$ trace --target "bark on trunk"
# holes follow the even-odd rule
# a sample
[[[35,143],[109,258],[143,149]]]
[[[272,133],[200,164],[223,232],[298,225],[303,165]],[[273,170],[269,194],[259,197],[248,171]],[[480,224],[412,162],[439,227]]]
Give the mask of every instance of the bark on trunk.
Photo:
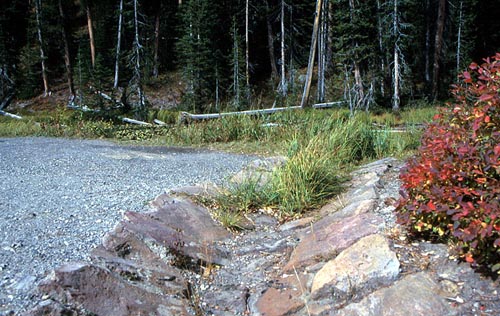
[[[161,2],[160,0],[157,10],[155,18],[155,36],[154,47],[153,68],[153,76],[154,78],[158,78],[159,73],[158,69],[159,65],[159,48],[160,28],[160,20],[161,6]]]
[[[430,73],[430,21],[429,17],[430,13],[430,0],[426,0],[426,25],[425,46],[425,80],[428,85],[429,85],[431,80]]]
[[[463,15],[463,1],[460,1],[459,12],[459,18],[457,40],[456,64],[456,70],[457,74],[460,73],[461,69],[461,39],[462,35]]]
[[[324,102],[325,96],[325,82],[326,60],[326,43],[327,25],[326,20],[327,16],[328,0],[324,0],[323,7],[320,19],[320,25],[318,39],[318,102]]]
[[[95,59],[96,55],[95,50],[95,44],[93,28],[93,21],[91,12],[90,7],[90,3],[87,2],[86,5],[87,25],[89,36],[90,47],[91,53],[91,59],[92,67],[96,66],[95,65]]]
[[[46,57],[44,49],[44,43],[42,34],[41,7],[41,0],[35,0],[35,13],[36,17],[37,29],[38,39],[40,47],[40,54],[42,73],[42,78],[44,86],[44,96],[47,96],[49,93],[49,86],[48,82],[46,65],[45,63]]]
[[[285,67],[286,64],[285,59],[285,6],[285,1],[283,0],[281,2],[281,85],[280,83],[281,89],[281,93],[284,98],[287,94],[286,70]]]
[[[240,66],[240,55],[239,50],[240,50],[238,38],[238,32],[237,28],[236,19],[234,19],[233,22],[233,79],[233,85],[234,103],[237,108],[239,108],[240,104]]]
[[[246,83],[247,97],[249,100],[249,89],[250,85],[249,80],[249,0],[246,0],[245,17],[245,45],[246,49],[245,58],[245,64],[246,62],[245,69]]]
[[[443,37],[444,27],[446,16],[446,0],[439,0],[438,14],[437,21],[437,25],[435,39],[435,44],[434,59],[433,70],[432,93],[433,98],[436,99],[438,96],[439,91],[440,65],[441,52],[443,44]]]
[[[140,53],[141,55],[140,48],[141,48],[139,36],[138,5],[138,0],[134,0],[134,17],[135,37],[134,44],[136,59],[134,73],[135,71],[136,82],[137,88],[137,92],[139,99],[139,107],[141,111],[145,108],[145,97],[142,88],[141,64]]]
[[[74,85],[73,78],[71,60],[67,33],[65,20],[66,20],[62,4],[62,0],[59,0],[58,3],[61,22],[61,30],[64,48],[64,59],[65,63],[68,87],[73,100],[75,96]]]
[[[353,59],[354,76],[355,80],[357,100],[355,107],[360,108],[365,98],[363,82],[359,63],[357,54],[354,54]],[[349,2],[351,19],[352,21],[355,10],[355,5],[354,0],[350,0]],[[358,48],[359,45],[355,40],[354,45],[356,48]]]
[[[381,5],[380,0],[377,0],[377,17],[378,39],[379,44],[380,62],[380,70],[381,74],[380,79],[379,85],[380,83],[380,92],[383,98],[385,95],[385,80],[386,76],[385,71],[386,73],[385,66],[385,54],[383,42],[383,38],[382,15]]]
[[[120,0],[119,9],[118,29],[117,36],[117,42],[115,60],[115,69],[114,82],[114,86],[115,90],[118,86],[119,80],[119,66],[121,50],[121,38],[122,34],[123,16],[123,0]]]
[[[399,111],[400,107],[400,68],[399,45],[399,39],[400,33],[399,35],[398,5],[398,1],[394,0],[393,23],[393,27],[395,38],[396,38],[394,46],[394,59],[393,88],[394,89],[393,98],[392,110],[395,112]]]
[[[354,75],[358,102],[357,106],[359,107],[363,101],[365,97],[364,90],[363,82],[360,68],[359,63],[355,59],[353,63],[354,65]]]
[[[269,14],[269,8],[268,1],[266,0],[265,3],[266,9],[266,13],[267,11],[268,15],[266,19],[267,33],[268,49],[269,53],[271,70],[271,76],[273,80],[277,80],[275,79],[279,77],[278,72],[276,64],[276,59],[274,51],[274,39],[272,29],[272,27]]]
[[[312,76],[314,64],[318,35],[319,25],[319,21],[321,14],[322,4],[322,0],[317,0],[315,14],[315,18],[314,22],[312,38],[311,42],[309,58],[307,71],[305,83],[303,97],[302,95],[301,107],[304,108],[306,107],[309,99],[310,91],[312,80]]]

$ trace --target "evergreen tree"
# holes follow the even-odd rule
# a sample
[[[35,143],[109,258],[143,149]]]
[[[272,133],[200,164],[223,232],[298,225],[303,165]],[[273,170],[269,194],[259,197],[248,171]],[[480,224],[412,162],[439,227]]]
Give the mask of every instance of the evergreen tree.
[[[212,1],[204,0],[188,0],[181,6],[181,37],[178,44],[178,50],[179,60],[187,86],[186,92],[183,102],[196,111],[206,111],[211,100],[214,100],[215,83],[216,79],[215,71],[216,59],[213,53],[216,50],[214,44],[216,43],[215,36],[213,32],[215,23],[213,18],[215,14],[213,7]]]
[[[245,59],[241,36],[238,32],[237,20],[233,17],[233,23],[231,31],[231,35],[233,40],[232,55],[229,60],[232,68],[232,75],[231,77],[232,81],[233,105],[236,110],[240,110],[245,103],[245,99],[247,88],[246,84],[245,71]]]
[[[376,52],[380,49],[376,40],[377,38],[377,7],[375,1],[371,0],[366,1],[348,0],[336,0],[333,5],[334,9],[333,15],[334,25],[332,26],[333,38],[335,37],[333,61],[337,66],[339,72],[344,74],[346,85],[344,90],[344,96],[350,105],[352,109],[367,108],[371,102],[371,91],[373,91],[373,82],[378,68],[375,62],[377,58]],[[366,92],[367,86],[371,88]]]

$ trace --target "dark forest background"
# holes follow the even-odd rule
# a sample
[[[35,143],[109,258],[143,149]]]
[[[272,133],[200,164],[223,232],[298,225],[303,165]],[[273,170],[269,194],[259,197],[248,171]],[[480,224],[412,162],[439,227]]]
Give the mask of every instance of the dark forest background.
[[[298,105],[303,89],[310,55],[315,12],[320,12],[314,73],[314,90],[310,102],[348,101],[352,107],[367,108],[373,105],[397,108],[417,99],[430,101],[447,99],[449,88],[469,63],[495,54],[500,48],[500,1],[456,0],[325,0],[321,1],[285,0],[78,0],[1,0],[0,5],[0,99],[4,108],[13,98],[26,99],[49,93],[57,87],[64,87],[72,104],[96,106],[89,96],[103,90],[102,95],[111,95],[140,110],[148,107],[148,89],[166,89],[165,85],[182,85],[179,106],[200,112],[220,111],[223,104],[228,108],[241,110],[251,107],[265,90],[270,92],[276,102]]]

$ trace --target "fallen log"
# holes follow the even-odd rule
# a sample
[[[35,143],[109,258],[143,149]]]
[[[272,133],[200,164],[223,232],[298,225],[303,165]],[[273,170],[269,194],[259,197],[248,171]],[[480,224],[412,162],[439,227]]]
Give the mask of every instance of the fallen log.
[[[116,108],[126,107],[125,106],[125,105],[122,101],[115,99],[103,92],[99,90],[94,88],[95,87],[89,86],[90,90],[94,92],[96,94],[102,97],[102,98],[115,104]]]
[[[156,119],[155,118],[153,122],[158,125],[163,126],[167,125],[166,123],[160,120]]]
[[[313,105],[312,107],[315,109],[321,109],[332,108],[333,106],[337,106],[342,105],[346,102],[343,101],[336,101],[336,102],[318,103]]]
[[[150,126],[153,125],[147,122],[136,120],[124,117],[125,118],[121,118],[122,121],[127,123],[146,126]]]
[[[255,110],[251,110],[232,112],[219,113],[205,114],[193,114],[186,112],[181,112],[179,121],[182,123],[186,123],[192,121],[214,119],[220,118],[225,116],[246,115],[257,115],[270,114],[284,111],[300,109],[302,108],[299,106],[293,106],[291,107],[285,107],[265,109]]]
[[[6,116],[12,118],[20,120],[23,119],[22,117],[11,113],[6,112],[2,110],[0,110],[0,115]]]

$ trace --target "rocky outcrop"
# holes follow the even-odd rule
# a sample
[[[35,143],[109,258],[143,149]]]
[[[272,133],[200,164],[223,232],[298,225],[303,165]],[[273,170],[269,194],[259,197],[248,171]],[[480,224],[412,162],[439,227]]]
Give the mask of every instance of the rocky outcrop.
[[[91,263],[72,263],[53,272],[39,287],[40,302],[28,315],[251,315],[258,316],[313,315],[494,315],[498,309],[498,284],[490,279],[482,279],[467,266],[451,259],[446,246],[422,242],[410,242],[395,222],[391,204],[398,192],[396,160],[384,159],[365,166],[354,173],[347,191],[309,217],[283,224],[263,212],[248,215],[253,230],[230,233],[212,219],[207,209],[193,202],[192,196],[216,194],[217,189],[209,186],[180,188],[168,195],[162,195],[152,202],[153,212],[143,214],[128,212],[123,219],[104,239],[103,244],[91,253]],[[245,171],[253,170],[259,173],[273,168],[266,163],[256,163]]]

